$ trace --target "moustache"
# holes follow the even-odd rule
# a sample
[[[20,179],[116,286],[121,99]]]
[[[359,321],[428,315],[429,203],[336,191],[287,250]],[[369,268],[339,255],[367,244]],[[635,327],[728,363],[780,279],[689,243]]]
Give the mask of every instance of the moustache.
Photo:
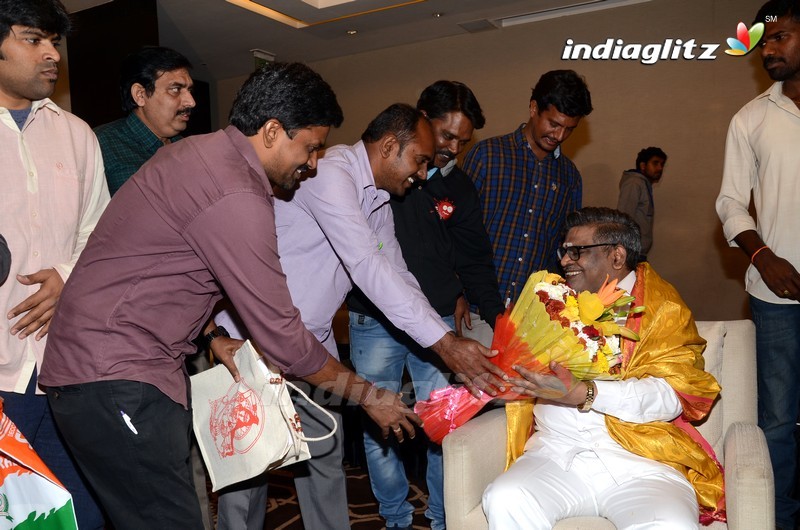
[[[770,65],[781,62],[785,62],[781,59],[776,57],[768,57],[764,59],[763,59],[762,63],[764,67],[764,68],[768,68]]]
[[[191,107],[188,107],[180,109],[176,112],[176,116],[184,115],[189,116],[190,116],[192,112],[192,108]]]

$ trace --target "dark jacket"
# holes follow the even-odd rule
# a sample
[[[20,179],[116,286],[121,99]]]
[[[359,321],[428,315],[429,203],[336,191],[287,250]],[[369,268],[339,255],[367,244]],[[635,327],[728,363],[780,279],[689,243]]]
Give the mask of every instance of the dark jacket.
[[[493,325],[495,318],[504,310],[499,292],[490,242],[483,223],[478,196],[472,182],[464,172],[455,166],[445,177],[438,171],[429,180],[414,187],[403,197],[392,197],[390,203],[393,213],[396,235],[409,271],[415,276],[422,290],[436,311],[443,316],[453,315],[458,297],[465,294],[470,303],[478,306],[483,319]],[[348,297],[347,302],[349,310],[380,318],[381,314],[357,288]]]

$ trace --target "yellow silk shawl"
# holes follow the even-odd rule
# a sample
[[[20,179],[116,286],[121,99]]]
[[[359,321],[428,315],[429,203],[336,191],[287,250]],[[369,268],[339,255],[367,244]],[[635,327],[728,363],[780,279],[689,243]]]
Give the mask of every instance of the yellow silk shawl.
[[[704,522],[713,519],[724,520],[724,485],[722,469],[709,445],[688,422],[700,420],[707,415],[720,389],[714,377],[703,370],[704,362],[702,355],[706,342],[698,333],[690,311],[672,285],[661,278],[646,262],[637,267],[635,284],[631,295],[635,297],[634,306],[645,306],[645,312],[629,316],[626,326],[637,332],[641,338],[638,342],[623,340],[622,379],[632,378],[659,377],[667,381],[676,392],[683,405],[683,414],[673,422],[628,423],[606,414],[606,425],[612,438],[632,453],[666,464],[682,473],[694,487]],[[507,402],[506,411],[508,424],[507,469],[524,451],[525,443],[532,432],[533,418],[533,400]]]

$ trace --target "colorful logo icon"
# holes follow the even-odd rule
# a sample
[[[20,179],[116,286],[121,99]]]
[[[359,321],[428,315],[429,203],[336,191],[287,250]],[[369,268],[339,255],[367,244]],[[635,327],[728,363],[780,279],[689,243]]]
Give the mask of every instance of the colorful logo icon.
[[[727,43],[730,48],[724,52],[729,55],[742,56],[747,54],[754,49],[763,36],[764,30],[764,24],[760,22],[755,24],[748,30],[743,22],[739,22],[737,29],[736,38],[728,38]]]

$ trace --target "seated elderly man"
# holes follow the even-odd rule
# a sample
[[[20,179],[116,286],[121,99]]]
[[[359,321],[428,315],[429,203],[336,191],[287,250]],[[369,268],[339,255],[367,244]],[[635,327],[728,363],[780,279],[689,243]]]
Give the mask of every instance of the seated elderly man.
[[[550,366],[560,377],[540,375],[518,368],[523,378],[514,380],[515,391],[533,397],[548,395],[526,406],[516,402],[507,407],[509,418],[509,440],[525,440],[533,419],[536,432],[524,443],[524,454],[484,492],[483,507],[492,529],[550,529],[561,519],[579,516],[602,516],[620,528],[698,529],[700,519],[721,518],[724,510],[722,472],[708,444],[688,422],[704,418],[720,389],[714,378],[703,370],[704,340],[698,334],[692,315],[672,285],[660,277],[647,263],[635,263],[642,244],[638,225],[626,214],[606,208],[585,208],[568,215],[566,239],[558,252],[568,284],[577,291],[597,291],[607,277],[620,281],[618,286],[636,298],[633,304],[646,306],[643,313],[629,317],[625,324],[641,336],[638,342],[623,340],[621,381],[578,381],[557,363]],[[516,448],[510,443],[510,458],[523,452],[522,447]]]

